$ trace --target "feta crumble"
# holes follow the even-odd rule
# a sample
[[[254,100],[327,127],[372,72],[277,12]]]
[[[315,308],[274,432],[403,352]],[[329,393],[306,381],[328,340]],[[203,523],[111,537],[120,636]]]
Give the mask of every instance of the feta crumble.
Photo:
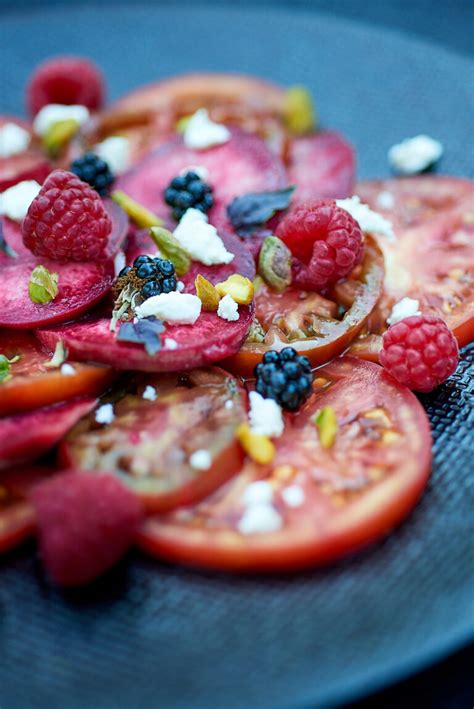
[[[284,422],[281,408],[277,402],[272,399],[266,399],[257,392],[253,391],[249,393],[250,406],[249,417],[250,427],[253,433],[260,435],[271,437],[279,437],[283,433],[284,427]]]
[[[114,259],[114,273],[116,277],[117,277],[121,270],[125,267],[126,263],[126,259],[125,255],[123,251],[118,251]]]
[[[419,309],[419,301],[408,297],[404,297],[392,307],[391,313],[387,319],[387,324],[393,325],[407,317],[415,315],[420,315],[421,313]]]
[[[387,190],[383,190],[378,194],[377,199],[377,205],[382,209],[392,209],[395,204],[395,200],[393,194]]]
[[[176,291],[170,292],[151,297],[135,308],[135,313],[138,318],[153,316],[165,322],[180,324],[194,324],[198,318],[201,312],[201,301],[196,295],[180,293]]]
[[[207,181],[209,177],[209,170],[205,166],[197,165],[191,165],[184,168],[179,173],[180,177],[188,173],[188,172],[192,172],[196,174],[202,181]]]
[[[238,304],[234,300],[231,295],[227,294],[220,300],[217,311],[217,315],[223,319],[230,321],[235,321],[239,320]]]
[[[73,366],[68,363],[63,363],[60,368],[60,373],[65,376],[70,376],[75,375],[76,371]]]
[[[359,196],[354,196],[350,198],[337,200],[336,201],[337,206],[348,212],[358,223],[362,231],[371,234],[375,233],[387,237],[390,241],[395,239],[392,223],[377,212],[371,210],[369,206],[361,202]]]
[[[17,183],[0,194],[0,215],[3,215],[15,221],[20,222],[24,219],[31,203],[38,194],[41,188],[38,182],[31,180],[28,180]]]
[[[305,499],[305,494],[303,488],[300,486],[295,484],[289,486],[285,488],[281,491],[281,496],[283,500],[288,507],[295,508],[300,506],[304,503]]]
[[[208,451],[203,449],[199,449],[190,456],[189,461],[191,467],[197,470],[207,470],[211,467],[212,461],[211,455]]]
[[[165,338],[164,343],[165,347],[170,350],[175,350],[179,347],[177,341],[171,338]]]
[[[189,255],[193,259],[206,265],[229,264],[234,258],[234,254],[228,252],[215,227],[208,223],[208,217],[202,212],[193,208],[189,208],[185,213],[181,219],[173,234],[183,248]]]
[[[36,134],[43,137],[55,123],[66,120],[73,119],[81,126],[89,120],[90,116],[90,111],[84,106],[78,105],[48,104],[41,109],[36,116],[33,123],[33,128]]]
[[[180,281],[178,281],[177,284],[177,290],[178,292],[182,292],[185,290],[185,286],[184,282]]]
[[[223,125],[213,122],[209,117],[208,111],[202,107],[192,115],[188,121],[183,135],[184,143],[188,148],[199,150],[205,149],[228,142],[231,136],[230,131]]]
[[[234,408],[234,402],[230,399],[226,401],[224,407],[226,408],[224,409],[230,410]]]
[[[96,154],[107,163],[113,173],[117,175],[126,171],[131,163],[131,149],[130,140],[123,136],[111,136],[94,146],[93,151]]]
[[[423,171],[440,159],[444,150],[443,145],[438,141],[426,135],[421,134],[412,138],[406,139],[399,143],[392,146],[388,152],[388,160],[392,168],[398,173],[407,175],[416,174]]]
[[[147,385],[142,395],[142,398],[149,401],[155,401],[157,397],[157,392],[156,388],[150,385]]]
[[[246,508],[253,505],[266,504],[271,502],[273,498],[273,488],[269,482],[264,480],[259,480],[248,485],[245,490],[242,496],[242,502]]]
[[[11,122],[6,122],[0,129],[0,158],[7,158],[24,152],[28,147],[30,143],[31,137],[28,131],[16,124]]]
[[[283,524],[282,518],[278,511],[272,505],[266,504],[259,504],[247,508],[238,522],[237,527],[240,532],[245,535],[252,534],[259,534],[275,532],[282,528]]]
[[[97,423],[104,424],[109,424],[113,422],[115,418],[113,407],[112,403],[108,403],[100,406],[95,412],[95,419]]]

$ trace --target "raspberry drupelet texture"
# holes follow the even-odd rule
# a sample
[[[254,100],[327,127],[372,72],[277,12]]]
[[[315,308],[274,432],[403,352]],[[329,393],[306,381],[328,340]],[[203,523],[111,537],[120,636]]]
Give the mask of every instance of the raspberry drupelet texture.
[[[97,110],[102,106],[104,95],[104,83],[102,75],[98,68],[89,60],[79,57],[57,57],[41,63],[31,76],[27,89],[27,101],[30,114],[34,116],[47,104],[62,104],[67,105],[78,104],[86,106],[90,110]]]
[[[358,224],[349,213],[339,207],[331,200],[320,200],[301,204],[290,211],[280,223],[275,234],[284,241],[294,256],[293,273],[293,284],[305,289],[319,291],[348,275],[362,259],[364,249],[362,232]]]
[[[383,345],[379,356],[380,362],[391,375],[401,383],[416,391],[423,392],[429,392],[448,378],[456,369],[459,359],[458,346],[455,337],[444,321],[437,317],[429,315],[415,315],[406,318],[391,326],[383,336]]]
[[[109,235],[112,229],[112,222],[105,209],[98,193],[72,173],[57,169],[49,175],[37,196],[30,205],[22,226],[24,244],[37,256],[41,256],[58,261],[98,261],[106,256]]]
[[[88,583],[115,564],[131,545],[134,534],[141,518],[141,506],[135,495],[109,473],[85,473],[70,471],[39,484],[32,493],[32,500],[36,513],[41,555],[49,573],[56,583],[63,586],[73,586]]]

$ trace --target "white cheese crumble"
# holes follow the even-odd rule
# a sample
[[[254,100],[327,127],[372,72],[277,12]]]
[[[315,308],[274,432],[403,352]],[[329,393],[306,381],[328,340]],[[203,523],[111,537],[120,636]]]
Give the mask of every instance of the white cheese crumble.
[[[196,295],[180,293],[176,291],[173,291],[148,298],[145,302],[135,308],[135,313],[138,318],[153,316],[165,322],[180,324],[194,324],[198,318],[201,312],[201,301]]]
[[[248,485],[245,490],[242,496],[242,501],[245,507],[248,507],[253,505],[266,504],[271,502],[273,498],[273,489],[270,483],[264,480],[259,480]]]
[[[238,304],[233,299],[229,293],[220,300],[217,311],[217,315],[223,319],[230,321],[235,321],[239,320]]]
[[[259,534],[275,532],[282,528],[283,524],[282,518],[278,511],[272,505],[266,504],[259,504],[247,508],[238,522],[237,527],[240,532],[245,535],[252,534]]]
[[[409,297],[404,297],[392,307],[391,313],[387,319],[388,325],[393,325],[407,317],[415,315],[420,315],[421,313],[419,309],[419,302],[417,299],[413,299]]]
[[[185,286],[184,282],[180,281],[178,281],[177,284],[177,290],[178,292],[182,292],[185,290]]]
[[[130,140],[123,136],[111,136],[94,146],[93,152],[106,162],[114,174],[121,174],[127,170],[131,163],[131,147]]]
[[[213,122],[209,117],[208,111],[202,107],[192,115],[188,121],[183,135],[184,143],[188,148],[199,150],[205,149],[228,142],[231,136],[230,131],[223,125]]]
[[[207,181],[209,177],[209,170],[205,166],[197,165],[191,165],[184,168],[179,173],[180,177],[188,173],[188,172],[192,172],[196,174],[202,181]]]
[[[230,399],[226,401],[224,407],[225,405],[225,409],[230,410],[234,408],[234,402]]]
[[[212,461],[211,455],[207,450],[203,449],[199,449],[190,456],[189,461],[191,467],[197,470],[207,470],[211,467]]]
[[[279,437],[283,433],[284,427],[284,422],[281,408],[277,402],[270,398],[266,399],[257,392],[252,390],[249,395],[250,404],[249,419],[251,429],[253,433],[260,435],[271,437]]]
[[[38,182],[31,180],[28,180],[17,183],[0,194],[0,215],[3,215],[15,221],[20,222],[24,219],[31,203],[38,194],[41,188]]]
[[[179,347],[177,341],[172,338],[165,338],[164,342],[165,348],[169,349],[170,350],[175,350]]]
[[[0,129],[0,158],[7,158],[24,152],[28,147],[30,143],[31,137],[29,132],[20,126],[12,122],[6,122]]]
[[[33,122],[33,128],[36,134],[43,137],[55,123],[66,120],[73,119],[81,126],[89,120],[90,116],[90,112],[85,106],[78,105],[49,104],[40,109]]]
[[[228,252],[215,227],[208,223],[208,217],[201,211],[190,207],[185,213],[173,233],[175,237],[192,259],[207,265],[228,264],[234,259],[234,254]]]
[[[63,363],[60,368],[60,373],[65,376],[70,376],[75,375],[76,371],[73,366],[68,363]]]
[[[104,424],[109,424],[113,422],[115,418],[113,407],[112,403],[108,403],[100,406],[95,412],[95,419],[97,423]]]
[[[395,239],[392,223],[377,212],[371,210],[369,206],[361,202],[357,195],[347,199],[336,200],[337,206],[348,212],[358,223],[363,232],[385,236],[390,240]]]
[[[303,488],[298,485],[294,484],[284,488],[281,492],[281,496],[286,505],[289,507],[295,508],[300,506],[304,503],[305,499],[305,494]]]
[[[407,175],[416,174],[423,171],[440,159],[444,151],[443,146],[440,142],[426,135],[421,134],[411,138],[403,140],[402,142],[394,145],[388,150],[388,160],[392,168],[398,173]]]
[[[147,385],[142,395],[142,398],[149,401],[155,401],[157,397],[157,392],[156,388],[150,385]]]
[[[378,194],[377,199],[377,205],[382,209],[386,209],[388,210],[393,208],[395,204],[395,200],[393,194],[387,190],[383,190]]]
[[[126,263],[126,259],[125,255],[123,251],[118,251],[114,259],[114,272],[116,277],[117,277],[121,270],[125,267]]]

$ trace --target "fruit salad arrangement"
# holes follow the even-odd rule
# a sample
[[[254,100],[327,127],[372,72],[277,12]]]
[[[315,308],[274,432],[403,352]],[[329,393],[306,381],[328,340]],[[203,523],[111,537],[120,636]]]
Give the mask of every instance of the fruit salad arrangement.
[[[355,156],[349,143],[335,131],[319,129],[311,98],[303,87],[283,88],[252,77],[197,73],[146,85],[104,109],[104,80],[96,66],[81,58],[50,59],[35,70],[26,89],[30,121],[0,116],[0,553],[37,533],[40,554],[53,581],[65,587],[89,582],[116,563],[133,543],[158,558],[196,566],[244,572],[295,570],[332,561],[385,535],[409,513],[423,491],[432,465],[429,420],[415,394],[440,386],[457,368],[459,347],[474,339],[473,237],[474,233],[473,184],[464,178],[416,175],[441,157],[442,145],[422,135],[393,147],[388,156],[399,177],[355,183]]]

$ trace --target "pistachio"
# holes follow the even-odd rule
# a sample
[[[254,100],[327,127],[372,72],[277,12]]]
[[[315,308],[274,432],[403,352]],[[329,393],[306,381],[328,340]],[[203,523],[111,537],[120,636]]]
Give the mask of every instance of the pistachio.
[[[259,274],[269,286],[278,292],[284,291],[291,283],[292,276],[291,269],[292,256],[290,251],[284,242],[275,236],[267,236],[263,241],[259,256],[258,270]]]
[[[175,127],[177,133],[183,134],[185,132],[190,120],[192,116],[193,115],[186,115],[177,120]]]
[[[151,238],[158,247],[162,255],[173,263],[177,275],[181,276],[187,273],[191,265],[191,258],[181,245],[174,235],[166,229],[159,226],[150,228]]]
[[[126,213],[133,222],[140,228],[147,228],[161,226],[163,222],[157,216],[134,200],[122,191],[118,190],[111,193],[112,200],[118,204]]]
[[[28,286],[29,296],[32,302],[39,304],[46,304],[55,299],[59,292],[58,285],[58,281],[59,277],[57,273],[52,273],[45,267],[41,265],[35,267],[31,274]]]
[[[265,331],[260,323],[257,318],[253,320],[246,338],[246,341],[255,343],[260,342],[264,342],[265,338]]]
[[[319,431],[319,435],[321,444],[324,448],[330,448],[334,443],[337,434],[338,426],[336,412],[332,406],[326,406],[317,412],[314,421]]]
[[[295,85],[288,89],[285,96],[283,110],[283,117],[285,125],[289,132],[294,135],[302,135],[311,131],[316,127],[316,117],[315,110],[311,96],[307,89],[303,86]]]
[[[202,303],[202,309],[206,311],[216,311],[220,301],[220,296],[217,290],[212,283],[211,283],[200,274],[199,273],[195,280],[196,293]]]
[[[250,279],[238,274],[232,274],[223,282],[216,284],[216,290],[221,297],[224,297],[229,294],[235,302],[241,305],[247,305],[252,302],[254,295],[254,288],[253,283]]]
[[[74,136],[78,132],[80,125],[78,121],[72,118],[59,121],[52,124],[43,137],[42,142],[43,149],[52,157],[57,157],[61,150]]]
[[[56,344],[54,353],[50,360],[44,363],[44,367],[53,369],[58,368],[67,360],[68,352],[64,345],[63,340],[59,340]]]
[[[271,440],[266,436],[253,433],[247,423],[243,423],[236,429],[236,437],[239,441],[242,447],[249,457],[257,463],[264,465],[269,463],[275,458],[275,447]]]

